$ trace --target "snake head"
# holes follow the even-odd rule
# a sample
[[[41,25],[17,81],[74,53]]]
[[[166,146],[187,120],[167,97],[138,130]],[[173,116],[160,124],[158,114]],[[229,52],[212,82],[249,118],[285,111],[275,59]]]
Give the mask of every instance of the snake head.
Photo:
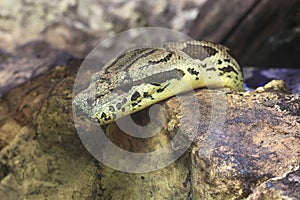
[[[88,119],[93,122],[97,122],[97,119],[92,117],[92,114],[93,108],[95,104],[95,99],[93,95],[88,91],[87,92],[86,90],[79,93],[73,98],[72,103],[73,113],[74,113],[76,117],[83,117]]]

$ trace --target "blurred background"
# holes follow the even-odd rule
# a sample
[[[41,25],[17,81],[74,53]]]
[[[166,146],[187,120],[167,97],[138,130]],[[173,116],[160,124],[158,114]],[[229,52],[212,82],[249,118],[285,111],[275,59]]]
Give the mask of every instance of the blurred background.
[[[248,84],[252,87],[256,87],[273,78],[285,79],[291,87],[292,91],[296,92],[300,90],[299,72],[300,42],[300,0],[294,0],[229,0],[162,0],[158,1],[136,0],[57,0],[50,1],[40,0],[0,0],[0,96],[12,88],[38,75],[47,71],[57,65],[66,63],[73,58],[83,58],[100,42],[113,35],[131,28],[146,27],[163,27],[182,32],[197,40],[205,40],[223,44],[229,47],[232,55],[236,58],[243,68]]]

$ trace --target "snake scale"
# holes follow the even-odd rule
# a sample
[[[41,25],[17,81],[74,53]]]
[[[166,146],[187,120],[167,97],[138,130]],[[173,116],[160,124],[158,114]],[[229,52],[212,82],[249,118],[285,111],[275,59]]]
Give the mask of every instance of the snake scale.
[[[90,84],[87,89],[77,94],[73,99],[73,105],[76,115],[87,117],[90,121],[97,121],[102,125],[110,123],[120,118],[143,109],[153,104],[175,95],[192,89],[201,88],[221,88],[226,87],[236,91],[241,91],[244,89],[243,76],[237,61],[229,55],[227,47],[209,42],[192,40],[181,42],[170,42],[155,46],[136,47],[126,50],[107,63],[101,70],[94,73],[91,78]]]

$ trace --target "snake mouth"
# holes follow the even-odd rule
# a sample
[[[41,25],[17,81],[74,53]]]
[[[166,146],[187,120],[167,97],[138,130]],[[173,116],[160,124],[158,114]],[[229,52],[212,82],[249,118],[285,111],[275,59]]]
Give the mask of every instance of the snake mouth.
[[[97,123],[98,125],[99,121],[96,117],[93,117],[91,113],[92,113],[92,109],[83,108],[80,106],[73,105],[73,112],[76,118],[82,120],[86,120],[86,119],[90,121],[90,122]]]

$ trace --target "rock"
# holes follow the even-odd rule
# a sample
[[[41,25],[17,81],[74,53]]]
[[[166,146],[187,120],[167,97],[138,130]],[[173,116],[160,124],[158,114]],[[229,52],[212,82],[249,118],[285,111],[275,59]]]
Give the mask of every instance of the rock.
[[[123,132],[113,123],[105,127],[108,137],[116,144],[125,149],[136,152],[157,149],[168,143],[175,135],[179,127],[183,127],[188,138],[195,137],[194,141],[190,149],[175,162],[164,168],[150,173],[127,173],[114,170],[100,163],[92,157],[82,144],[75,130],[71,109],[71,101],[74,77],[80,61],[72,61],[65,67],[57,67],[47,74],[40,76],[29,82],[10,91],[1,101],[0,106],[2,115],[0,129],[1,133],[0,170],[0,196],[4,196],[8,199],[137,199],[145,198],[150,199],[236,199],[283,198],[287,197],[297,199],[299,188],[299,166],[300,160],[299,153],[300,131],[299,108],[300,102],[299,95],[293,95],[276,88],[282,88],[282,83],[266,86],[264,90],[249,92],[234,93],[227,90],[215,90],[211,91],[204,89],[195,91],[198,102],[201,120],[197,122],[197,109],[187,107],[187,118],[183,118],[179,105],[179,98],[171,98],[161,103],[165,111],[159,110],[154,114],[158,117],[165,117],[167,123],[159,133],[153,137],[141,140],[129,136]],[[133,115],[133,119],[138,123],[146,126],[149,122],[146,109]],[[190,93],[182,95],[186,100],[190,98]],[[218,104],[216,100],[225,100],[226,104]]]
[[[299,136],[300,132],[299,119],[299,115],[294,115],[293,111],[285,109],[286,104],[299,105],[299,96],[291,102],[288,101],[294,96],[280,92],[276,88],[281,87],[281,82],[279,86],[273,83],[273,87],[272,92],[266,91],[240,93],[240,97],[236,94],[227,94],[227,105],[226,120],[222,130],[217,130],[214,132],[205,132],[201,139],[196,141],[196,145],[193,149],[194,154],[193,169],[194,179],[193,177],[195,199],[200,199],[204,197],[207,199],[235,199],[248,198],[256,189],[270,180],[274,179],[283,178],[286,174],[295,172],[299,167],[299,155],[297,152],[299,148]],[[287,195],[292,197],[299,187],[295,185]],[[276,190],[276,188],[270,186],[269,189]],[[207,122],[201,127],[207,127]],[[265,195],[266,199],[273,197]],[[278,197],[284,198],[283,194]]]
[[[264,182],[259,185],[247,199],[299,199],[300,197],[299,189],[300,185],[300,172],[299,167],[297,170],[290,173],[285,174],[284,173],[282,177],[275,177]]]
[[[55,49],[48,43],[44,41],[40,40],[36,40],[25,44],[21,46],[12,54],[4,53],[1,60],[0,83],[0,97],[4,95],[8,91],[13,88],[43,73],[45,73],[54,67],[58,65],[62,65],[66,63],[73,58],[70,54],[63,50]],[[0,51],[1,54],[1,48]]]
[[[107,38],[107,36],[121,32],[130,28],[147,27],[164,27],[187,33],[199,11],[198,7],[204,3],[204,1],[190,0],[183,1],[171,0],[160,1],[159,3],[145,0],[139,1],[126,1],[122,0],[106,1],[80,0],[76,1],[68,0],[64,0],[57,2],[44,1],[42,2],[36,1],[24,2],[19,0],[13,1],[0,1],[0,35],[0,49],[4,49],[9,52],[17,48],[21,45],[40,38],[45,40],[53,46],[57,48],[67,49],[72,54],[78,57],[85,56],[98,42]]]
[[[295,94],[300,93],[300,79],[298,78],[300,75],[300,70],[288,68],[262,68],[248,67],[244,67],[243,70],[244,80],[247,87],[251,92],[253,89],[261,86],[264,85],[272,80],[282,80],[285,82],[286,86],[291,92]]]

